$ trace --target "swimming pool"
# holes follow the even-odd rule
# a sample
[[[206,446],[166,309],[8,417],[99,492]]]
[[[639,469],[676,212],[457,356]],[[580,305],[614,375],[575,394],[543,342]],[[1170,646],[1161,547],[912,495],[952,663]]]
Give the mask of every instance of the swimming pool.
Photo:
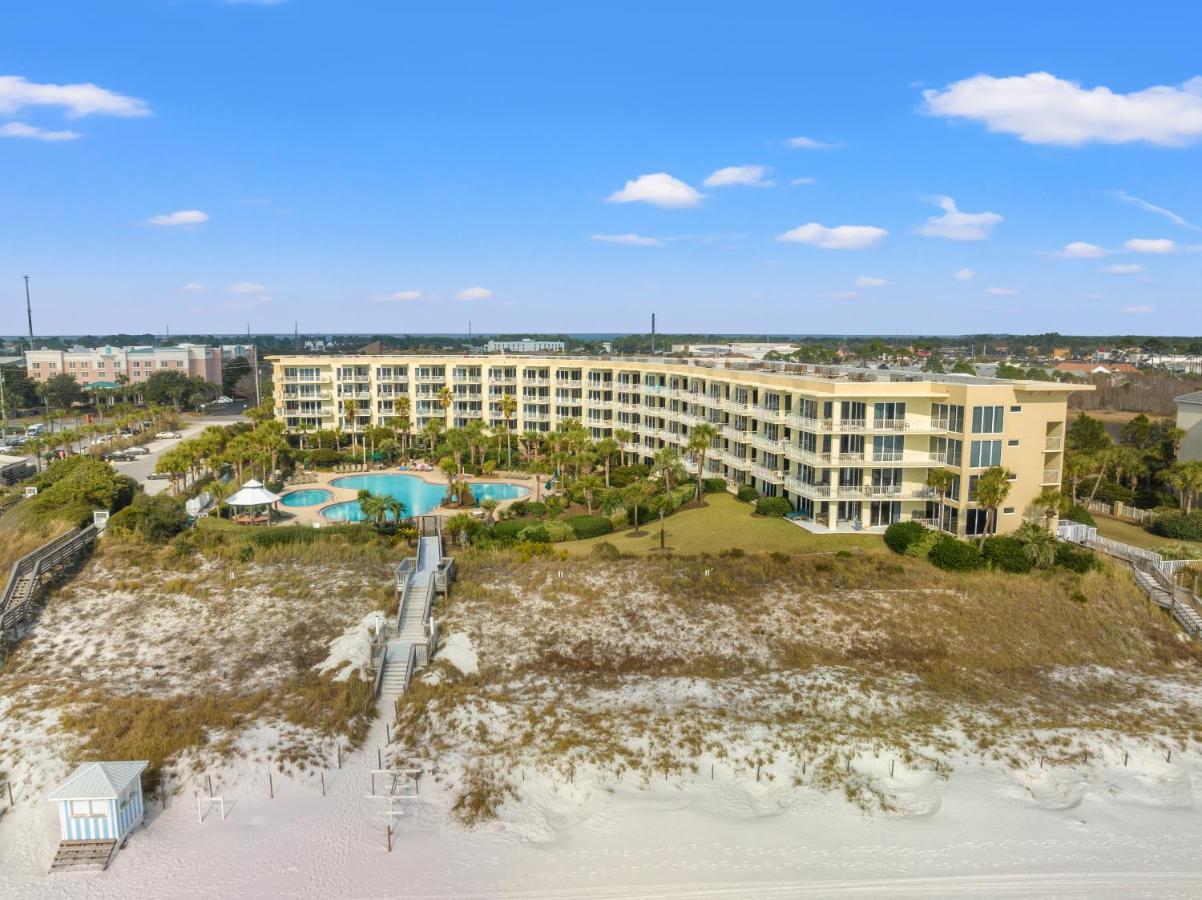
[[[331,482],[332,486],[353,490],[366,490],[372,493],[394,497],[405,503],[405,516],[424,515],[438,506],[446,494],[446,485],[428,482],[415,476],[400,474],[363,474],[336,479]],[[477,502],[490,497],[499,501],[519,498],[529,494],[529,489],[514,484],[494,482],[469,482]],[[320,510],[322,517],[330,521],[362,521],[364,517],[356,500],[331,505]]]
[[[281,496],[280,501],[281,505],[289,507],[305,507],[318,505],[330,501],[333,492],[325,489],[303,489],[289,492]]]

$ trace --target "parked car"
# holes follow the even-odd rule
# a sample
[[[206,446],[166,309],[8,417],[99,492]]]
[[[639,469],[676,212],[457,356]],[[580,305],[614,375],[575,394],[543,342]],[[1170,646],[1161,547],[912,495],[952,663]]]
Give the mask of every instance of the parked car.
[[[102,458],[103,461],[112,462],[128,462],[135,458],[134,456],[124,451],[116,451],[104,455]]]
[[[173,477],[171,473],[161,472],[152,472],[146,476],[147,480],[168,480]]]
[[[155,435],[156,439],[163,440],[177,439],[181,438],[181,434],[179,432],[171,431],[164,431],[158,433]]]
[[[233,403],[235,402],[233,398],[223,395],[214,400],[212,404],[219,405],[223,405]]]
[[[128,455],[133,456],[140,456],[147,455],[151,452],[145,447],[139,446],[128,447],[124,452]]]

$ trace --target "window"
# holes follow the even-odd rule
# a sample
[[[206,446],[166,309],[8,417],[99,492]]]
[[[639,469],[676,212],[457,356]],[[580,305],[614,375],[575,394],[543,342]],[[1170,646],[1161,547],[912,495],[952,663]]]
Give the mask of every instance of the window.
[[[932,418],[937,426],[946,428],[946,430],[954,432],[964,432],[964,408],[962,405],[932,404]]]
[[[1021,413],[1022,409],[1021,405],[1011,405],[1009,411],[1012,413]]]
[[[983,509],[973,509],[965,511],[966,535],[979,535],[988,533],[988,511]]]
[[[1018,447],[1020,443],[1018,439],[1009,439],[1006,444],[1011,447]]]
[[[1001,464],[1001,440],[992,441],[972,441],[970,447],[970,466],[974,468],[987,468]]]
[[[70,803],[70,813],[73,818],[79,818],[102,817],[107,815],[108,810],[106,801],[96,800],[72,800]]]
[[[996,406],[988,406],[974,407],[972,411],[972,432],[979,434],[1001,433],[1003,429],[1004,408],[1000,405]]]
[[[1015,507],[1006,507],[1002,509],[1004,514],[1014,514],[1016,509]]]
[[[934,438],[932,442],[932,450],[938,460],[940,457],[946,466],[958,469],[962,464],[962,453],[963,441],[957,439],[943,438]]]

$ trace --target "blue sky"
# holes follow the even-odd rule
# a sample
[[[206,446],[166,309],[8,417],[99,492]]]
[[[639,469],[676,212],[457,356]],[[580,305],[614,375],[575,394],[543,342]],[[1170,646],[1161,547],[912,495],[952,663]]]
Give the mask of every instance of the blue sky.
[[[663,331],[963,333],[983,330],[1202,334],[1202,98],[1202,8],[1173,2],[1138,15],[1109,4],[1012,2],[991,13],[974,4],[814,3],[443,3],[180,0],[66,3],[8,4],[0,37],[0,299],[0,334],[24,331],[23,274],[32,274],[36,332],[289,330],[456,331],[590,331],[646,331],[653,310]]]

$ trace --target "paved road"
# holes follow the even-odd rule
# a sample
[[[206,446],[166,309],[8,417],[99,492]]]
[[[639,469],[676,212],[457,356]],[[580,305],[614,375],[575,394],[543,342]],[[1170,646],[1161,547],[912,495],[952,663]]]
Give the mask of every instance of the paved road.
[[[170,488],[170,480],[148,480],[147,476],[152,473],[162,452],[175,446],[182,440],[195,436],[211,425],[229,425],[244,419],[240,416],[207,416],[201,420],[180,429],[181,439],[153,440],[146,445],[150,453],[129,462],[118,462],[112,463],[120,473],[130,476],[142,484],[147,494],[155,495]]]

